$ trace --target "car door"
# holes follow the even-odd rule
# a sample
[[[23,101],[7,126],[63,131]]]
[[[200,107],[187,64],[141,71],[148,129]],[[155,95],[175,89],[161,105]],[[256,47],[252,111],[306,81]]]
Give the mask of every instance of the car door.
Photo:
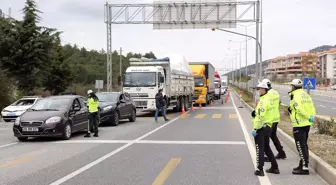
[[[73,101],[73,105],[72,108],[74,116],[73,119],[73,130],[78,131],[83,129],[85,125],[86,121],[87,123],[87,118],[85,110],[83,110],[80,102],[78,98],[77,98]],[[79,107],[80,110],[78,111],[74,111],[75,106],[76,107]]]
[[[124,95],[126,102],[126,117],[132,116],[131,115],[133,107],[132,101],[131,101],[130,97],[126,94],[124,94]]]
[[[124,95],[125,94],[120,94],[119,99],[118,107],[120,114],[120,118],[123,119],[125,118],[127,114],[127,110],[126,101]]]
[[[80,128],[82,129],[80,130],[87,129],[88,125],[89,117],[90,112],[89,114],[88,108],[86,104],[87,100],[85,97],[82,97],[78,98],[80,102],[81,108],[81,110],[84,115],[83,120],[80,121],[82,122]]]

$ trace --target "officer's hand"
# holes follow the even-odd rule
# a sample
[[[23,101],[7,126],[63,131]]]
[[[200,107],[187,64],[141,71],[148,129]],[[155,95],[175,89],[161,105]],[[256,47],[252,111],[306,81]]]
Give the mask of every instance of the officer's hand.
[[[256,131],[257,130],[252,130],[252,136],[255,137],[258,135]]]
[[[291,113],[291,108],[289,106],[288,109],[287,109],[289,113],[290,115]]]
[[[315,122],[315,118],[312,114],[309,119],[309,122],[314,123]]]
[[[252,117],[254,118],[256,116],[255,111],[254,109],[251,114]]]

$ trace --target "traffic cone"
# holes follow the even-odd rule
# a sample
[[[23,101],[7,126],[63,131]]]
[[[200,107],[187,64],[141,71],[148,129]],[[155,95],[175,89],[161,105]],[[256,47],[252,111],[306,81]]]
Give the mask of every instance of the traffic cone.
[[[184,105],[182,105],[182,110],[181,114],[185,114],[186,113],[184,107]]]
[[[192,112],[195,110],[192,102],[191,109]]]

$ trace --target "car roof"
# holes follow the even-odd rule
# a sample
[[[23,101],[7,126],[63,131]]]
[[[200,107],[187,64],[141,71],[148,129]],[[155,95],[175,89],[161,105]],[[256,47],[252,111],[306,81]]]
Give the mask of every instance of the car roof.
[[[116,92],[98,92],[95,94],[121,94],[123,92],[117,91],[119,92],[114,91]]]
[[[69,99],[73,99],[81,97],[82,97],[84,96],[76,95],[59,95],[55,96],[49,96],[45,98],[59,99],[63,99],[65,98]]]

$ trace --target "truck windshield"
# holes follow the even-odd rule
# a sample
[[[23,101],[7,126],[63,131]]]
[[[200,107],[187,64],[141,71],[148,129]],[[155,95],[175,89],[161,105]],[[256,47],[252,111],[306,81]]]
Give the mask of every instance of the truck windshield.
[[[195,87],[203,87],[204,86],[204,82],[203,78],[194,78]]]
[[[125,74],[124,87],[149,87],[156,86],[156,73],[154,72],[128,72]]]

